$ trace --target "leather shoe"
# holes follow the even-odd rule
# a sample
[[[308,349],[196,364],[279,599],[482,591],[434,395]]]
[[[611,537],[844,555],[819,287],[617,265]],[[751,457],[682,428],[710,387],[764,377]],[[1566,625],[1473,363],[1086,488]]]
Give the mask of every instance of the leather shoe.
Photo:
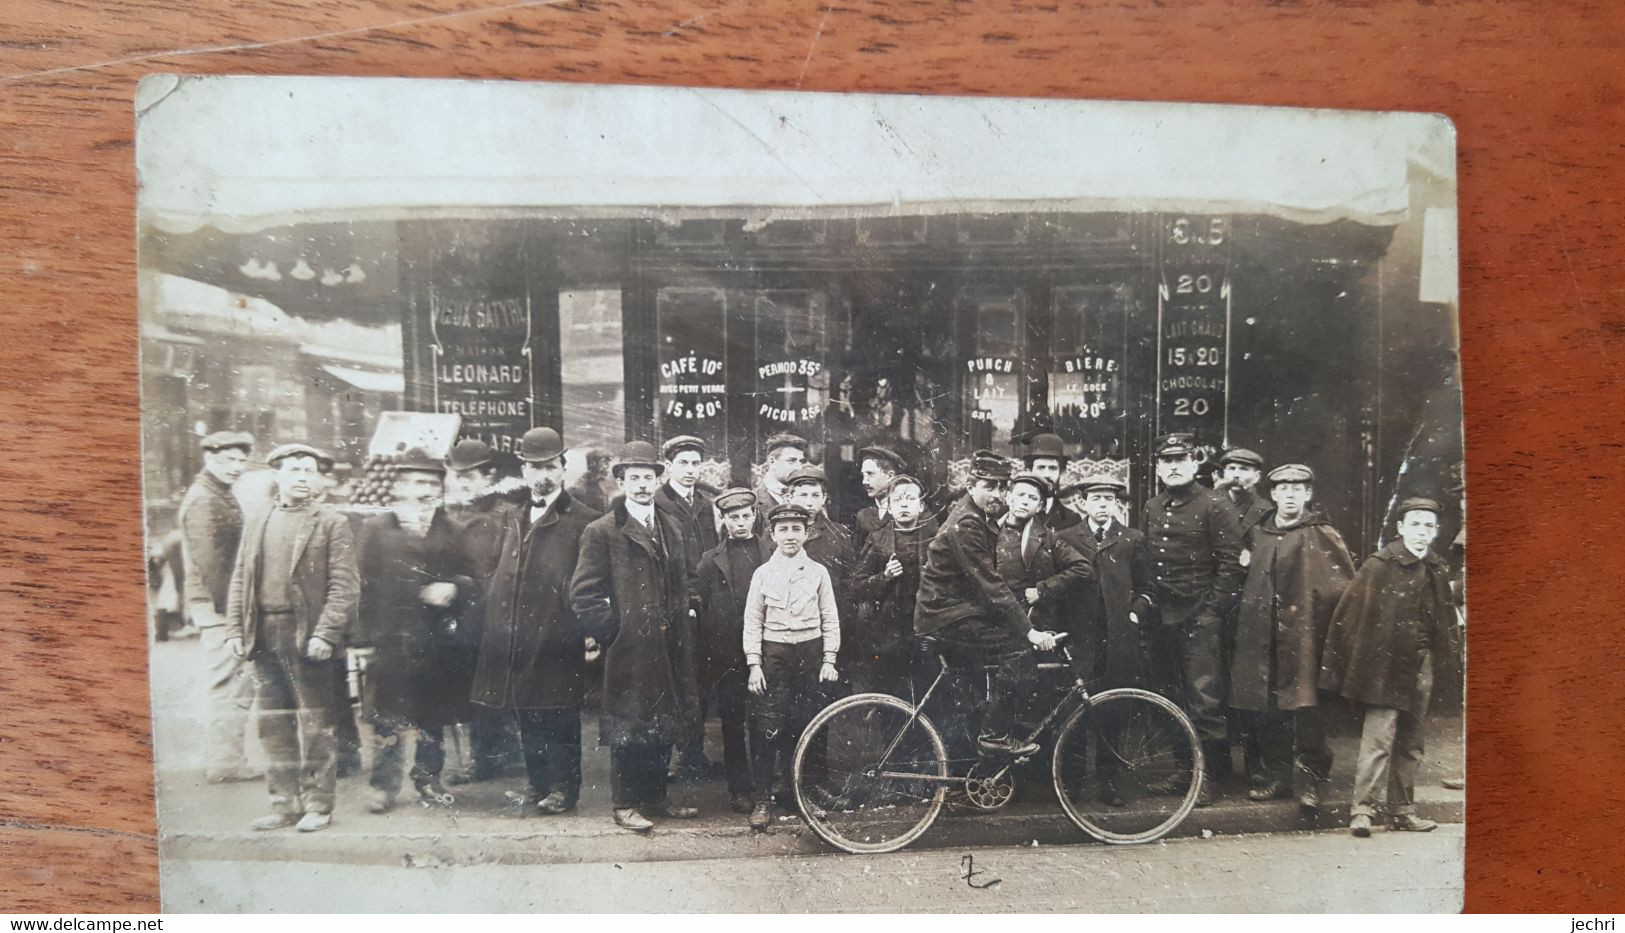
[[[537,813],[543,815],[559,815],[575,808],[575,802],[568,799],[564,793],[559,791],[554,791],[536,802],[535,808]]]
[[[311,811],[305,813],[295,827],[300,832],[307,833],[320,831],[329,827],[332,821],[331,813],[323,813]]]
[[[673,802],[669,799],[663,799],[645,808],[654,815],[672,819],[691,819],[696,818],[700,815],[700,811],[694,807],[680,805]]]
[[[769,804],[765,799],[755,803],[750,812],[749,823],[752,830],[758,832],[764,831],[771,825],[772,817]]]
[[[1320,800],[1318,789],[1311,786],[1297,794],[1297,803],[1300,810],[1305,811],[1315,811],[1319,809]]]
[[[1291,794],[1290,787],[1283,781],[1275,780],[1249,790],[1247,796],[1249,800],[1259,802],[1285,798]]]
[[[1202,779],[1194,806],[1198,808],[1210,807],[1215,801],[1216,797],[1213,788],[1215,781],[1211,775],[1204,775]]]
[[[382,814],[391,810],[395,803],[394,795],[382,790],[374,790],[365,806],[369,813]]]
[[[1366,838],[1371,835],[1372,823],[1371,819],[1368,815],[1362,814],[1357,814],[1351,820],[1349,826],[1349,830],[1352,835],[1358,838]]]
[[[1390,817],[1389,831],[1420,832],[1429,832],[1435,830],[1438,826],[1438,822],[1418,817],[1413,814],[1403,814]]]
[[[273,813],[256,819],[250,823],[250,829],[257,831],[270,831],[293,826],[300,821],[300,814]]]
[[[447,807],[455,804],[455,796],[445,789],[437,779],[429,779],[415,782],[415,787],[425,805]]]
[[[646,833],[654,829],[654,824],[646,818],[635,808],[615,809],[613,813],[614,822],[623,828],[637,832]]]
[[[737,793],[731,796],[731,808],[735,813],[746,814],[753,812],[755,807],[755,803],[751,795],[747,794]]]
[[[1013,757],[1027,757],[1035,754],[1041,749],[1037,743],[1022,743],[1008,736],[983,736],[978,741],[978,746],[981,751],[991,754]]]

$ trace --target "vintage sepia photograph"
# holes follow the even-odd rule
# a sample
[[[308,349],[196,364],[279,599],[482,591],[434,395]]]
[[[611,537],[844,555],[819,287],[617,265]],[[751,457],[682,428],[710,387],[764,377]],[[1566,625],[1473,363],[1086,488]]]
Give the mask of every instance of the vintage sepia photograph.
[[[149,75],[136,97],[142,465],[162,901],[166,912],[1414,912],[1460,910],[1465,816],[1466,501],[1459,357],[1455,129],[1440,115],[1155,103],[831,94],[502,82]]]

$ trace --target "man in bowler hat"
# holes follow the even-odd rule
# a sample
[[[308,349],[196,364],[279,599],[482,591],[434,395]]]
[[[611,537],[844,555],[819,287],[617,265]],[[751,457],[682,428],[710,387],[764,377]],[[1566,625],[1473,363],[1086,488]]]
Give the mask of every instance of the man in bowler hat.
[[[1023,459],[1025,470],[1042,478],[1052,492],[1060,488],[1063,474],[1069,461],[1062,438],[1052,433],[1041,433],[1032,437]],[[1080,521],[1079,516],[1062,505],[1052,493],[1043,503],[1039,517],[1046,527],[1058,531],[1076,524]]]

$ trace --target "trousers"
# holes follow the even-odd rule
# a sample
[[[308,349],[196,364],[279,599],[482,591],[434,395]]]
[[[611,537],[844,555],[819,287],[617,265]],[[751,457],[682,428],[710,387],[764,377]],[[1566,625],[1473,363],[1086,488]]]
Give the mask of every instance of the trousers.
[[[1229,757],[1228,731],[1220,690],[1222,685],[1220,621],[1210,614],[1198,613],[1181,623],[1150,625],[1144,628],[1148,643],[1148,663],[1152,688],[1178,702],[1190,718],[1204,749],[1209,771],[1225,772]]]
[[[1031,696],[1037,677],[1036,657],[1025,638],[1006,627],[980,617],[972,617],[941,628],[933,635],[950,669],[939,692],[942,698],[933,697],[926,714],[941,726],[951,759],[961,761],[978,759],[975,741],[977,736],[996,738],[1012,735],[1020,705]],[[984,698],[982,692],[983,666],[995,667]]]
[[[574,709],[538,709],[526,708],[517,710],[516,716],[526,768],[529,793],[539,799],[555,792],[563,794],[567,804],[572,805],[579,799],[582,780],[581,720],[579,711]]]
[[[418,734],[410,776],[415,786],[440,779],[446,759],[441,728],[428,729],[416,727],[401,715],[378,712],[369,717],[373,736],[373,753],[369,783],[371,787],[393,796],[401,790],[404,764],[404,733],[416,728]]]
[[[260,613],[256,623],[260,626],[253,663],[257,701],[260,707],[259,734],[268,758],[267,781],[273,812],[295,814],[304,812],[331,813],[334,802],[336,779],[334,661],[318,662],[306,657],[298,637],[296,618],[292,613]]]
[[[772,793],[776,777],[781,779],[786,787],[790,786],[794,749],[806,724],[824,706],[824,694],[818,678],[822,663],[822,638],[794,644],[784,644],[764,641],[762,648],[762,668],[766,683],[765,693],[754,700],[755,729],[752,744],[752,778],[755,788],[764,795]]]
[[[629,742],[611,747],[611,784],[612,806],[617,809],[639,808],[665,800],[667,796],[667,765],[672,749],[672,743]]]
[[[203,658],[209,726],[205,734],[205,771],[208,778],[224,777],[249,770],[245,748],[251,708],[256,687],[248,666],[227,647],[225,625],[210,625],[199,629],[200,646]]]
[[[1298,793],[1315,789],[1317,783],[1329,777],[1334,756],[1327,742],[1324,717],[1319,706],[1290,710],[1274,710],[1251,713],[1242,720],[1248,734],[1257,737],[1260,743],[1260,772],[1269,780],[1286,782]]]
[[[1395,816],[1414,813],[1415,783],[1425,749],[1425,720],[1433,685],[1432,663],[1427,651],[1423,648],[1419,678],[1413,693],[1411,710],[1371,706],[1365,709],[1355,775],[1353,815],[1374,816],[1380,808]]]
[[[703,692],[702,705],[713,705],[720,721],[727,786],[730,794],[751,794],[753,790],[752,762],[749,743],[750,701],[747,685],[747,675],[742,671],[732,670],[713,687]]]

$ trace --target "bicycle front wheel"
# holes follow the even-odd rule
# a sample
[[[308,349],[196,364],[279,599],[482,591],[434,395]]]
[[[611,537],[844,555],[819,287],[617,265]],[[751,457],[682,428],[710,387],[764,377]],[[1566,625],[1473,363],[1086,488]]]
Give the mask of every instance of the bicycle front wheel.
[[[816,715],[804,731],[796,747],[793,762],[793,786],[798,806],[812,832],[834,847],[853,854],[893,852],[909,844],[928,829],[941,810],[947,787],[948,769],[945,747],[936,729],[923,714],[913,717],[913,706],[887,694],[858,694],[835,702]]]
[[[1189,815],[1199,794],[1203,768],[1200,744],[1191,722],[1175,704],[1158,694],[1138,689],[1123,688],[1101,692],[1071,715],[1058,733],[1052,767],[1055,790],[1065,812],[1080,829],[1103,842],[1118,844],[1151,842],[1167,834]]]

